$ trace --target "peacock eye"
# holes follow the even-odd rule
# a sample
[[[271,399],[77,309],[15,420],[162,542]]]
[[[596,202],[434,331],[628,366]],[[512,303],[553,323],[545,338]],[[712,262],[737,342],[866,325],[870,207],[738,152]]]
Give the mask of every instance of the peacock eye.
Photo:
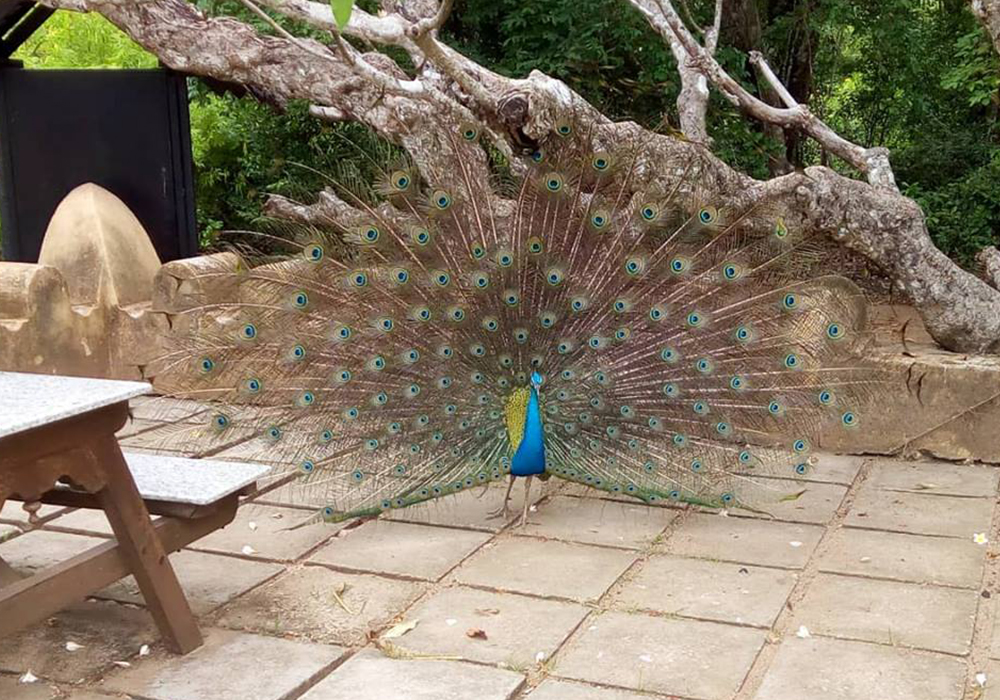
[[[324,250],[322,246],[318,244],[310,244],[304,248],[304,255],[307,260],[311,262],[318,262],[322,260],[324,256]]]

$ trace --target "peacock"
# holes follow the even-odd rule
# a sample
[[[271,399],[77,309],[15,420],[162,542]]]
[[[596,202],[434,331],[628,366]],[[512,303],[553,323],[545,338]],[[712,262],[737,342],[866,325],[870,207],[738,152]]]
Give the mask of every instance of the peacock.
[[[489,178],[460,158],[434,182],[404,157],[378,162],[376,182],[331,178],[330,199],[338,204],[323,217],[268,227],[266,253],[241,252],[237,266],[203,274],[233,278],[238,291],[231,299],[202,301],[172,333],[158,372],[174,394],[215,400],[203,430],[214,436],[253,435],[261,457],[291,474],[319,518],[331,522],[370,517],[510,479],[501,513],[506,514],[515,478],[525,482],[524,525],[532,478],[555,478],[651,504],[673,502],[713,508],[758,510],[793,493],[814,465],[816,438],[829,429],[857,430],[862,412],[878,394],[879,380],[864,358],[868,341],[866,299],[857,287],[844,278],[822,274],[824,243],[759,196],[718,201],[703,183],[705,153],[676,164],[652,161],[643,136],[608,147],[599,130],[562,120],[523,152],[495,158]],[[462,124],[438,137],[443,149],[486,148],[476,125]],[[656,178],[655,168],[669,169],[670,177]]]

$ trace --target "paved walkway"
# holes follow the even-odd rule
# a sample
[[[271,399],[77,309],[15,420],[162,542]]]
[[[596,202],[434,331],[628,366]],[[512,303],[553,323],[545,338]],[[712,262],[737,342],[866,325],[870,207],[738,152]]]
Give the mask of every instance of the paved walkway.
[[[699,700],[1000,700],[1000,628],[995,628],[1000,558],[1000,516],[995,510],[998,470],[982,466],[824,456],[803,496],[773,508],[775,519],[716,514],[589,497],[570,484],[540,494],[523,531],[485,516],[503,498],[500,486],[392,514],[393,518],[351,528],[316,525],[287,531],[307,514],[281,488],[244,505],[233,524],[171,557],[206,634],[206,646],[183,658],[165,653],[133,582],[127,580],[0,645],[0,699],[9,700],[144,698],[155,700],[629,700],[673,698]],[[17,568],[31,570],[70,556],[111,533],[102,513],[45,507],[42,527],[29,530],[18,504],[7,503],[0,515],[0,555]],[[142,403],[122,439],[132,450],[159,444],[163,427]],[[179,402],[168,419],[189,422],[198,405]],[[218,452],[218,457],[239,457],[239,445]]]

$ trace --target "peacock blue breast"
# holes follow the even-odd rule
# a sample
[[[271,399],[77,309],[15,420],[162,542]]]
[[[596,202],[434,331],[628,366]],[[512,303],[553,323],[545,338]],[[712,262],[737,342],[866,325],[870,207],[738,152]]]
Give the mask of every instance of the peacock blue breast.
[[[525,419],[523,437],[513,457],[511,465],[511,473],[517,476],[527,476],[544,473],[545,469],[545,451],[543,435],[543,429],[537,391],[532,386]]]

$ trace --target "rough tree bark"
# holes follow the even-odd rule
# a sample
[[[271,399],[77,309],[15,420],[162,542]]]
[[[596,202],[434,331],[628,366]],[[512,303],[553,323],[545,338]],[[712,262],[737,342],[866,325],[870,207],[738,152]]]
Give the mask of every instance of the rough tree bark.
[[[643,145],[632,186],[637,192],[654,184],[670,189],[685,170],[677,164],[696,162],[699,186],[723,200],[747,205],[765,199],[791,224],[815,228],[873,260],[919,309],[931,334],[946,348],[967,352],[1000,352],[1000,291],[956,266],[931,243],[920,207],[898,193],[885,149],[866,149],[845,140],[789,95],[759,55],[754,57],[755,64],[786,106],[770,106],[745,91],[713,58],[720,18],[718,11],[703,45],[694,40],[668,0],[631,0],[675,50],[694,105],[683,128],[691,140],[650,133],[631,122],[613,123],[561,82],[536,71],[523,80],[499,76],[441,42],[435,35],[451,4],[426,0],[384,3],[386,10],[377,17],[356,9],[344,33],[369,44],[398,46],[409,53],[418,70],[411,79],[385,54],[359,52],[341,39],[328,4],[311,0],[258,0],[271,10],[330,32],[331,45],[287,35],[268,36],[233,18],[209,17],[184,0],[42,0],[51,7],[99,12],[175,70],[244,84],[254,93],[280,105],[293,98],[310,101],[314,113],[328,120],[357,120],[406,150],[427,179],[446,177],[455,166],[487,172],[483,149],[442,138],[442,134],[466,120],[477,120],[501,149],[528,149],[566,114],[593,131],[599,143],[641,139]],[[800,130],[864,174],[867,183],[840,176],[828,168],[816,167],[761,182],[737,172],[715,157],[694,136],[704,123],[708,83],[750,115],[766,123]],[[334,211],[350,213],[350,207],[328,191],[311,207],[276,199],[271,206],[304,218]]]

